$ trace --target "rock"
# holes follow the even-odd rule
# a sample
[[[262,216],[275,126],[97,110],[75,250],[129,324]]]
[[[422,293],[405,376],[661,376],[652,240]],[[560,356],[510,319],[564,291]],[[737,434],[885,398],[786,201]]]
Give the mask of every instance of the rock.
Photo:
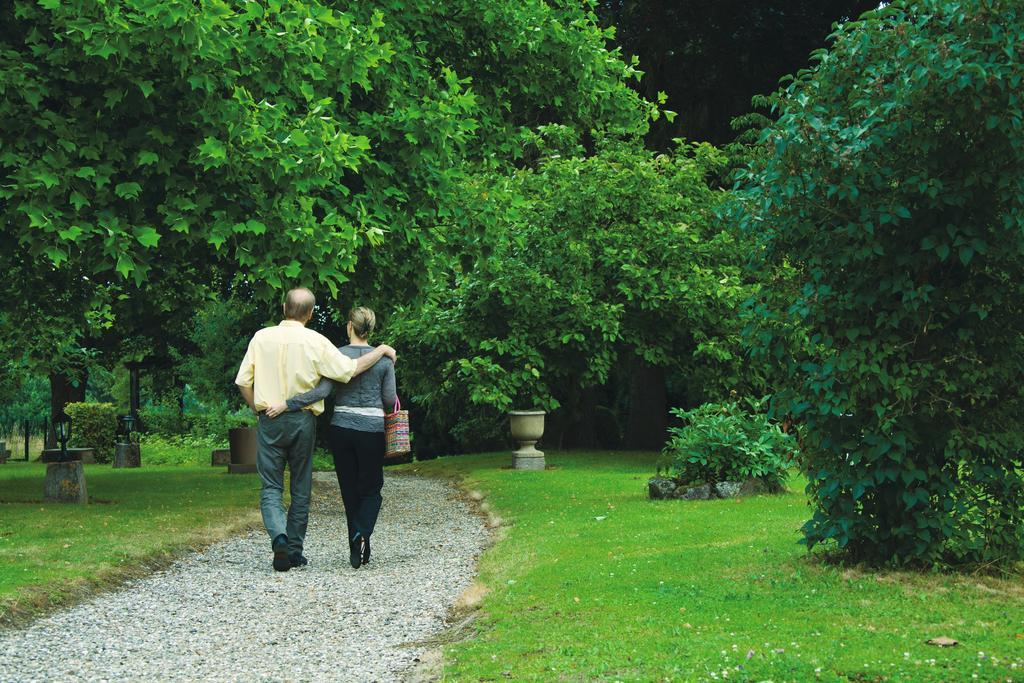
[[[701,484],[697,486],[679,486],[667,498],[675,498],[685,501],[705,501],[723,498],[740,498],[744,496],[757,496],[774,493],[762,479],[747,479],[743,481],[720,481],[713,487],[709,484]],[[652,489],[651,498],[655,498]],[[651,479],[652,487],[654,479]],[[667,482],[673,479],[666,479]]]
[[[705,485],[690,487],[679,487],[676,491],[673,497],[684,500],[707,500],[712,498],[712,494],[710,485]]]
[[[211,466],[225,466],[230,464],[230,449],[213,449],[211,455]]]
[[[746,480],[742,484],[738,496],[745,496],[760,495],[768,493],[777,493],[780,491],[770,491],[768,486],[762,479],[756,478]]]
[[[73,503],[84,504],[88,502],[83,463],[79,460],[48,463],[44,486],[44,500],[48,502]]]
[[[656,476],[649,479],[648,486],[648,490],[649,498],[654,499],[667,499],[673,497],[678,485],[671,479]]]
[[[721,482],[716,485],[716,493],[718,498],[733,498],[740,494],[743,484],[740,482]]]

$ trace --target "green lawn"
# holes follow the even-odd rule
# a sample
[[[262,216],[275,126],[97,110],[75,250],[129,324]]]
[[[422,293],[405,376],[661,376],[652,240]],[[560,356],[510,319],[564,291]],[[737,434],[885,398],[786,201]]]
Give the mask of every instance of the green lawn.
[[[831,566],[810,558],[796,540],[809,508],[801,492],[735,501],[648,501],[645,482],[653,471],[654,454],[548,453],[548,472],[522,472],[505,469],[511,458],[506,454],[448,458],[405,466],[408,471],[460,478],[465,488],[479,490],[504,523],[498,543],[481,558],[481,581],[489,588],[472,638],[449,646],[444,657],[447,680],[789,680],[926,681],[1024,679],[1024,581],[984,577],[869,571]],[[944,635],[960,640],[960,646],[944,649],[924,644],[925,639]],[[793,481],[790,488],[802,491],[802,482]]]
[[[113,470],[110,465],[86,465],[87,487],[91,502],[86,506],[42,503],[45,466],[37,463],[9,463],[0,467],[0,624],[21,621],[47,607],[65,602],[90,590],[146,571],[184,548],[216,540],[258,522],[259,479],[254,475],[226,475],[223,468],[204,466],[145,466],[139,469]]]

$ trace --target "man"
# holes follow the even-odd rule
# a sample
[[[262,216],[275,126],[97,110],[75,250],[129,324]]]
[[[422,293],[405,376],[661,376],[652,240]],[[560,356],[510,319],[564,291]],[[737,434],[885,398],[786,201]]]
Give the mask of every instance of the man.
[[[371,367],[384,355],[395,361],[396,355],[392,346],[380,345],[374,351],[356,359],[345,356],[324,336],[305,327],[312,315],[316,299],[308,289],[301,288],[288,291],[283,305],[284,319],[279,325],[259,330],[251,340],[235,381],[245,401],[258,414],[257,439],[257,469],[262,480],[261,509],[264,524],[272,541],[274,569],[282,572],[308,563],[302,552],[307,525],[312,479],[312,456],[315,439],[315,417],[324,411],[322,400],[300,411],[290,412],[271,418],[264,412],[271,406],[315,387],[322,377],[346,383],[352,378]],[[291,502],[286,517],[283,506],[284,471],[286,462],[291,472],[290,492]]]

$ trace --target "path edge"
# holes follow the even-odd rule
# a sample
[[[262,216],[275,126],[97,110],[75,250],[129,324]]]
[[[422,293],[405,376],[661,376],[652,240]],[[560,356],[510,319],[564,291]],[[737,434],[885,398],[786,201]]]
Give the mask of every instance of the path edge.
[[[53,587],[29,587],[16,597],[0,599],[0,633],[25,628],[40,619],[59,611],[68,609],[100,595],[118,590],[131,581],[144,578],[167,568],[190,554],[201,553],[216,543],[249,534],[262,528],[262,521],[258,509],[247,509],[233,521],[209,536],[188,540],[183,543],[151,552],[127,563],[103,570],[92,578],[79,578],[62,583],[56,592]]]
[[[473,580],[448,607],[443,629],[426,639],[406,644],[425,648],[424,652],[418,657],[414,665],[402,677],[402,683],[432,683],[443,679],[445,658],[444,649],[446,645],[470,639],[474,635],[471,629],[479,613],[481,601],[491,590],[479,580],[479,568],[480,558],[503,538],[506,527],[502,519],[493,512],[482,493],[467,487],[464,478],[452,474],[428,473],[403,469],[392,469],[387,473],[392,476],[438,480],[448,483],[457,497],[481,523],[487,534],[475,562]]]

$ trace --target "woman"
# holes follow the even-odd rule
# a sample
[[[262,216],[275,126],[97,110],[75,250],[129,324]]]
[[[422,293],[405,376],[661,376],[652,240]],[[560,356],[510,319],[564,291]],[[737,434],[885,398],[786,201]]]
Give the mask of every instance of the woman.
[[[332,452],[343,503],[347,517],[351,564],[354,569],[370,561],[370,540],[382,504],[383,468],[385,446],[384,423],[385,409],[392,410],[396,402],[396,382],[393,362],[388,358],[382,358],[375,365],[346,384],[337,383],[325,378],[314,389],[287,400],[287,411],[295,411],[324,398],[335,391],[335,407],[328,435],[328,443]],[[356,359],[374,349],[367,342],[375,326],[375,313],[367,307],[357,307],[350,312],[347,328],[349,344],[339,349],[345,355]]]

